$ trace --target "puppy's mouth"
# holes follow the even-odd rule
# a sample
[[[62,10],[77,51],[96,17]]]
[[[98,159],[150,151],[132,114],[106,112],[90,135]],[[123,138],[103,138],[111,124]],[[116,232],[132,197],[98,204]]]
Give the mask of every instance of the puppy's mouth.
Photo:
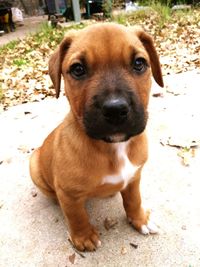
[[[83,122],[85,130],[88,136],[94,139],[98,140],[102,140],[109,143],[123,142],[128,140],[130,138],[139,134],[143,132],[146,126],[147,118],[147,114],[142,104],[136,96],[132,94],[122,95],[111,95],[105,97],[101,95],[95,96],[92,103],[88,106],[85,107],[83,118]]]
[[[113,134],[115,135],[106,136],[103,138],[101,139],[104,141],[108,143],[115,143],[127,141],[129,138],[126,134]]]
[[[134,110],[129,112],[126,119],[123,121],[120,119],[119,121],[114,117],[113,121],[108,121],[102,113],[97,109],[92,109],[85,113],[83,120],[83,122],[86,134],[90,137],[97,140],[102,140],[108,143],[112,143],[123,142],[134,136],[141,134],[145,130],[147,119],[147,114],[144,110],[142,106],[135,111]]]

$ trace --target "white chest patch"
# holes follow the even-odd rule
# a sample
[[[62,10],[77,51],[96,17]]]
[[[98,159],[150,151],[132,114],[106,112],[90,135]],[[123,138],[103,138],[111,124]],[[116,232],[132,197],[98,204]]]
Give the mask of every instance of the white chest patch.
[[[121,168],[117,174],[113,175],[109,175],[104,177],[102,183],[103,184],[117,184],[123,182],[123,188],[125,188],[132,179],[133,179],[136,172],[139,168],[140,166],[133,165],[128,158],[126,150],[127,148],[128,142],[123,142],[125,143],[120,143],[116,144],[117,156],[120,159],[118,160],[122,160],[122,164]]]

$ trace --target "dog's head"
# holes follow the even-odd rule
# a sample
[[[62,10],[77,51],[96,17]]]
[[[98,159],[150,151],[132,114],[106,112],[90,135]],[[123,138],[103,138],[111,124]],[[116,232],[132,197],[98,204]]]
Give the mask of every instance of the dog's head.
[[[70,33],[65,37],[56,51],[52,56],[49,63],[49,72],[55,88],[57,97],[59,96],[60,88],[61,74],[63,75],[65,86],[65,93],[70,103],[73,114],[90,137],[108,142],[115,142],[124,141],[143,132],[145,128],[147,120],[147,108],[151,83],[151,73],[159,85],[163,87],[163,83],[159,60],[151,37],[140,28],[125,27],[120,25],[104,23],[90,26],[83,30]]]

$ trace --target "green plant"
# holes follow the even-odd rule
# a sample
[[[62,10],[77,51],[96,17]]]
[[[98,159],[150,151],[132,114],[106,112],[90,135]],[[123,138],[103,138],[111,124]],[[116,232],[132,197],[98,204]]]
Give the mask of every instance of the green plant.
[[[103,3],[102,8],[103,6],[103,12],[105,17],[107,18],[111,18],[112,10],[112,0],[104,0]]]
[[[19,67],[24,66],[22,65],[27,65],[28,63],[28,61],[27,60],[22,58],[17,58],[19,59],[14,59],[13,62],[13,64]]]
[[[163,23],[167,21],[171,17],[172,11],[169,4],[170,2],[169,0],[168,3],[165,5],[164,5],[157,1],[156,0],[153,4],[152,2],[151,8],[155,10],[160,16],[161,20],[161,23]]]
[[[64,29],[61,28],[61,29],[54,28],[46,22],[47,23],[43,23],[40,28],[36,33],[30,35],[29,38],[33,40],[35,46],[37,46],[41,44],[46,42],[47,43],[51,43],[56,44],[60,42],[63,39],[64,35]]]
[[[118,23],[119,24],[125,25],[127,21],[127,19],[126,14],[122,13],[117,14],[119,15],[113,15],[112,17],[112,21],[114,21]]]
[[[151,9],[145,9],[143,10],[144,9],[136,11],[129,15],[136,21],[136,22],[142,20],[151,16],[153,12],[152,11]]]
[[[1,47],[0,48],[0,53],[2,53],[7,50],[12,50],[19,44],[20,40],[14,40],[8,43],[9,44],[4,45]]]
[[[151,6],[155,4],[165,5],[166,6],[170,6],[172,4],[173,0],[143,0],[139,1],[139,3],[140,5]]]
[[[15,48],[17,44],[19,44],[20,41],[18,40],[14,40],[10,42],[6,45],[5,44],[5,48],[10,49],[11,50]]]
[[[155,14],[156,12],[158,20],[158,24],[159,28],[162,28],[165,23],[171,19],[172,14],[171,3],[172,5],[172,0],[164,0],[160,1],[156,0],[150,0],[148,1],[141,1],[142,4],[147,6],[148,8],[144,10],[140,10],[144,12],[142,13],[138,13],[137,16],[140,19],[142,19],[142,15],[144,18],[146,15],[148,16],[150,15],[150,12]],[[147,14],[148,12],[149,14]]]

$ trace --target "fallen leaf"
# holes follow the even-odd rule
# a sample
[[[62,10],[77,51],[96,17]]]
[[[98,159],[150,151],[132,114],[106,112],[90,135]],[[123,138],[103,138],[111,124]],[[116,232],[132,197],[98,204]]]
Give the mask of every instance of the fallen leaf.
[[[152,96],[155,97],[163,97],[164,96],[163,93],[159,92],[157,93],[153,93]]]
[[[130,243],[130,245],[136,249],[138,248],[138,245],[133,243]]]
[[[114,228],[114,227],[118,222],[118,221],[114,219],[106,218],[104,221],[104,226],[106,230],[110,230],[108,229]]]
[[[163,135],[160,141],[163,145],[168,145],[173,147],[182,148],[194,148],[200,145],[200,137],[198,131],[195,131],[195,123],[198,118],[195,118],[192,124],[192,116],[191,119],[189,117],[188,120],[187,127],[185,127],[184,122],[182,125],[180,122],[179,127],[176,128],[176,131],[172,130],[164,136]],[[189,118],[190,120],[191,123],[189,123]]]
[[[69,256],[69,261],[73,264],[74,264],[76,255],[75,254],[74,252],[73,254]]]
[[[182,162],[184,166],[189,166],[191,162],[191,160],[194,156],[195,158],[195,149],[193,148],[181,148],[178,153],[178,156],[182,158]]]
[[[27,115],[32,114],[32,113],[28,111],[24,111],[24,114]]]
[[[187,229],[186,225],[182,225],[181,229],[183,230],[187,230]]]
[[[30,151],[29,147],[25,145],[21,145],[18,147],[18,151],[19,150],[23,153],[29,153]]]
[[[121,251],[121,255],[125,255],[127,252],[127,251],[126,247],[122,247]]]
[[[32,197],[36,197],[38,193],[37,194],[36,188],[33,188],[31,191],[31,193]]]

